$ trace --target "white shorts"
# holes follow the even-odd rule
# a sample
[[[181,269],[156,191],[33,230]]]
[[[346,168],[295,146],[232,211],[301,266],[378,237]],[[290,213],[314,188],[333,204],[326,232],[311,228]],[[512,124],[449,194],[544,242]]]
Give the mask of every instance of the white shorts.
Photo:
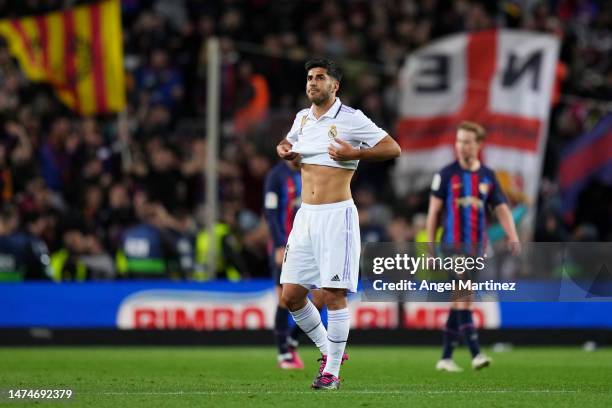
[[[298,284],[310,288],[340,288],[347,289],[351,292],[356,292],[358,279],[360,251],[361,247],[358,214],[352,199],[336,203],[316,205],[302,204],[295,217],[293,227],[289,236],[281,272],[280,283]]]

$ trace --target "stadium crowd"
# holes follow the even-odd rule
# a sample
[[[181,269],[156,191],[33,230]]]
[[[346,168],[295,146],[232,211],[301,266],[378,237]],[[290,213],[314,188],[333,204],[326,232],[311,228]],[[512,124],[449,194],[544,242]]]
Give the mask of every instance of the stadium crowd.
[[[21,256],[46,260],[46,247],[51,260],[26,278],[49,278],[57,281],[159,276],[203,280],[217,275],[233,279],[268,276],[268,232],[262,217],[264,178],[276,160],[274,146],[288,129],[297,108],[308,106],[304,93],[303,61],[314,56],[327,56],[339,60],[346,74],[340,96],[345,104],[361,109],[376,123],[393,134],[398,100],[397,74],[407,54],[434,39],[452,33],[500,27],[514,27],[552,33],[562,39],[561,62],[558,69],[560,88],[553,107],[543,172],[534,239],[541,241],[612,241],[612,195],[609,187],[594,182],[584,190],[572,221],[562,217],[558,183],[559,152],[569,142],[584,132],[610,108],[603,103],[612,99],[612,3],[597,0],[519,1],[416,0],[275,2],[271,0],[223,1],[155,1],[123,0],[122,6],[127,102],[124,122],[116,116],[77,118],[58,101],[49,85],[28,81],[3,41],[0,47],[0,188],[2,204],[0,215],[0,252],[8,251],[5,237],[19,233],[28,243]],[[364,242],[413,240],[423,229],[429,191],[399,195],[388,181],[393,162],[381,164],[362,163],[352,183]],[[222,211],[215,237],[207,237],[204,227],[206,61],[205,40],[212,35],[219,36],[222,50],[220,180],[218,192]],[[0,2],[0,18],[17,17],[59,10],[66,1]],[[150,264],[134,264],[125,255],[125,235],[147,238],[156,251]],[[205,270],[207,246],[216,244],[223,252],[216,272]]]

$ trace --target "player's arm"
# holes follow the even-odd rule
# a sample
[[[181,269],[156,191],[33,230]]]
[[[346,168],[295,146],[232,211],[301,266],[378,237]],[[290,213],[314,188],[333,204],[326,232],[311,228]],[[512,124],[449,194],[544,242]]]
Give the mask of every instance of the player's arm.
[[[298,113],[295,118],[292,126],[285,138],[280,141],[277,146],[277,153],[279,157],[285,160],[292,160],[299,154],[291,151],[293,145],[298,141],[299,133],[301,127],[306,118],[305,116]]]
[[[436,233],[440,216],[444,206],[444,202],[447,197],[448,185],[448,176],[443,170],[442,172],[435,174],[432,180],[429,205],[426,222],[426,226],[427,242],[432,243],[436,242]],[[433,249],[429,252],[434,253]]]
[[[338,137],[334,141],[328,148],[328,152],[331,158],[336,161],[361,160],[382,161],[392,159],[397,157],[401,154],[401,150],[398,144],[382,129],[375,124],[362,112],[358,110],[352,116],[350,128],[350,140],[356,141],[360,142],[360,146],[356,148],[354,148],[347,142]],[[363,146],[369,147],[364,149],[359,148]]]
[[[439,198],[434,195],[431,195],[430,198],[427,216],[426,223],[427,242],[431,243],[435,242],[436,230],[437,230],[439,217],[443,207],[443,200]]]
[[[512,243],[518,243],[519,240],[514,220],[511,212],[509,206],[505,203],[501,203],[494,208],[495,213],[497,218],[505,232],[508,238],[508,241]]]
[[[272,238],[275,250],[274,255],[275,261],[278,266],[282,265],[282,260],[285,244],[285,236],[284,229],[280,221],[280,213],[279,204],[280,188],[277,178],[269,175],[265,182],[264,199],[265,216]]]
[[[509,244],[509,248],[514,255],[518,255],[520,253],[519,240],[512,214],[507,203],[508,201],[502,190],[497,178],[493,173],[493,189],[489,197],[490,202],[494,209],[494,211],[500,224],[504,230],[508,239]]]
[[[395,140],[388,135],[387,135],[374,146],[370,148],[364,149],[353,148],[350,144],[340,139],[335,139],[336,146],[332,145],[328,148],[328,152],[331,158],[336,161],[360,160],[381,161],[389,160],[398,157],[401,153],[401,149]]]

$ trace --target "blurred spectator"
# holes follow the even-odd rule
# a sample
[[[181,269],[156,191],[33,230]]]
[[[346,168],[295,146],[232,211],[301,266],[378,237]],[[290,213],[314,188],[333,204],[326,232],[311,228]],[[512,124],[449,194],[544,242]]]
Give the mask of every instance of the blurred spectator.
[[[76,219],[67,221],[63,227],[62,238],[63,246],[51,255],[51,266],[53,279],[56,281],[76,281],[81,282],[87,280],[114,279],[115,271],[112,259],[109,254],[105,252],[97,237],[93,234],[87,232],[84,224]]]
[[[71,124],[68,118],[64,117],[59,117],[52,122],[50,131],[42,147],[40,155],[42,171],[46,184],[52,191],[61,192],[65,186],[67,175],[68,177],[68,166],[69,162],[68,157],[67,145],[70,146],[68,138],[71,131]]]
[[[18,123],[12,121],[5,124],[3,142],[0,148],[3,149],[1,162],[2,172],[2,176],[0,180],[3,201],[9,201],[14,200],[15,193],[24,190],[27,180],[35,176],[36,171],[33,154],[33,147],[25,128]]]
[[[103,208],[99,218],[102,225],[106,226],[105,240],[104,245],[108,248],[110,253],[116,253],[118,249],[120,239],[126,229],[130,226],[134,224],[136,220],[126,184],[120,181],[110,186],[108,193],[108,202],[107,206]]]
[[[390,223],[388,224],[387,229],[387,233],[390,242],[399,243],[411,242],[414,238],[414,234],[410,224],[407,219],[402,216],[394,216]]]
[[[172,212],[176,211],[179,205],[184,205],[186,197],[186,188],[179,165],[177,153],[173,147],[168,144],[163,142],[161,138],[155,138],[148,142],[146,148],[149,161],[149,167],[144,181],[144,185],[152,200],[162,203],[165,208]]]
[[[49,257],[47,248],[43,241],[34,235],[29,231],[19,231],[19,217],[17,209],[12,204],[3,204],[0,210],[0,282],[12,282],[26,280],[48,280],[51,276],[51,271],[49,268]]]
[[[542,221],[538,221],[535,234],[535,240],[541,242],[560,242],[567,241],[568,237],[567,233],[564,229],[559,218],[552,213],[548,213],[541,217]]]
[[[222,278],[237,281],[246,278],[250,276],[248,267],[242,255],[243,248],[238,236],[237,213],[237,207],[236,203],[224,203],[220,221],[214,226],[214,236],[210,237],[206,228],[203,228],[198,232],[196,242],[196,279],[203,280],[214,278]],[[216,258],[216,267],[215,271],[208,270],[208,252],[211,245],[215,246]]]
[[[141,94],[143,103],[150,105],[160,104],[170,109],[175,108],[179,103],[183,97],[184,91],[183,77],[180,71],[170,65],[168,52],[162,48],[154,48],[151,52],[146,65],[136,72],[136,85]]]
[[[176,278],[181,277],[173,262],[180,256],[177,252],[177,243],[174,235],[169,230],[176,225],[176,220],[170,216],[164,207],[158,202],[153,201],[144,191],[135,193],[134,202],[135,213],[140,223],[124,231],[116,257],[118,274],[125,278],[142,279]]]
[[[267,82],[264,76],[254,73],[251,63],[247,61],[242,61],[238,68],[236,107],[234,115],[234,133],[239,136],[245,135],[250,131],[252,127],[256,126],[266,119],[270,102],[270,96]]]
[[[361,241],[364,243],[369,243],[382,242],[387,240],[387,235],[384,226],[376,223],[372,221],[370,214],[367,210],[357,207],[359,216],[360,226]]]

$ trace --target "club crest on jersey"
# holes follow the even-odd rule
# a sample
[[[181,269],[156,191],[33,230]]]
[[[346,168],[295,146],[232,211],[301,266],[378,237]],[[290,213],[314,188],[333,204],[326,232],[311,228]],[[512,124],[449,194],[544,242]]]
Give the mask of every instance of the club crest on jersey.
[[[489,186],[488,183],[479,183],[479,192],[484,195],[488,195],[487,194],[489,190]]]
[[[329,130],[328,135],[330,139],[334,139],[336,138],[338,133],[337,130],[336,125],[331,125],[330,129]]]

